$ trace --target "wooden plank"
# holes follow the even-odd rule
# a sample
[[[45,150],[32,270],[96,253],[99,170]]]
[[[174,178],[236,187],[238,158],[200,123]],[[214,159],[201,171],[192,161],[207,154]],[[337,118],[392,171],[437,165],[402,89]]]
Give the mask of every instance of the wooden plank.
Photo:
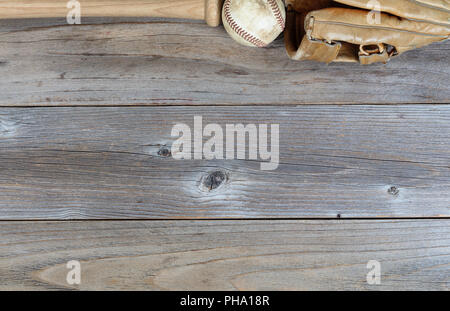
[[[136,19],[134,23],[123,23],[124,19],[85,19],[85,24],[74,27],[66,25],[63,19],[51,20],[7,20],[0,23],[0,106],[95,105],[227,105],[262,104],[311,104],[420,103],[448,103],[450,98],[450,87],[448,82],[450,77],[450,42],[445,42],[404,54],[387,65],[361,66],[354,64],[334,64],[328,65],[310,62],[296,62],[288,59],[281,39],[267,49],[258,49],[243,47],[233,42],[222,28],[213,29],[200,23],[170,20]]]
[[[450,105],[350,106],[302,106],[281,108],[274,106],[237,107],[84,107],[0,108],[0,219],[115,219],[230,218],[393,217],[450,217]],[[275,171],[262,171],[260,160],[176,160],[168,153],[175,138],[171,136],[172,127],[179,122],[193,127],[194,116],[203,116],[203,125],[217,123],[224,129],[227,124],[280,124],[280,163]],[[211,174],[219,179],[213,186]]]
[[[449,290],[450,280],[450,220],[396,220],[316,221],[159,221],[55,222],[0,222],[0,290],[33,290],[75,288],[86,290]],[[66,262],[77,259],[81,264],[81,284],[71,286],[66,283]],[[366,264],[371,260],[377,260],[381,266],[381,285],[369,285],[366,280],[369,270]]]

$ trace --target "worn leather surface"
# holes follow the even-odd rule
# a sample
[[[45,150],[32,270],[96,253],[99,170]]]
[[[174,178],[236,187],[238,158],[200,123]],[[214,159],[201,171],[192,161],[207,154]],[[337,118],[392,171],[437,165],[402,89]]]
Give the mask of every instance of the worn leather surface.
[[[222,17],[224,26],[229,35],[237,42],[244,45],[254,47],[265,47],[275,40],[284,30],[285,26],[285,8],[282,0],[225,0],[223,8]]]
[[[406,51],[422,47],[432,43],[448,39],[450,34],[450,0],[379,0],[375,1],[365,0],[285,0],[288,7],[285,39],[287,52],[290,57],[296,60],[313,60],[325,62],[342,61],[359,62],[363,64],[370,64],[380,62],[386,63],[392,58]],[[373,12],[380,9],[381,13]]]

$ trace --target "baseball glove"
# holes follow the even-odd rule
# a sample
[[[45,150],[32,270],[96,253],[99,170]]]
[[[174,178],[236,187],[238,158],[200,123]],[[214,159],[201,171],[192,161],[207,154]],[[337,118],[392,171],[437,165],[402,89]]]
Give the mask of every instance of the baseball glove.
[[[358,62],[362,64],[370,64],[380,62],[386,63],[392,58],[406,51],[422,47],[432,43],[448,39],[450,34],[450,0],[305,0],[285,0],[288,8],[285,41],[288,54],[294,60],[314,60],[328,63],[336,61],[353,62]]]

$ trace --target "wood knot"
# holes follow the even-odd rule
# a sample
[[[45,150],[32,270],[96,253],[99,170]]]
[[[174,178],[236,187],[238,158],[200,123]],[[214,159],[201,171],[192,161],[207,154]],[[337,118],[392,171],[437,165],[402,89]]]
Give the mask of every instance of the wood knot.
[[[400,191],[397,187],[393,186],[392,186],[387,190],[388,194],[395,196],[397,196],[398,195]]]
[[[227,183],[228,179],[229,178],[227,173],[223,171],[214,171],[209,173],[202,178],[200,185],[200,189],[205,192],[209,192],[214,191],[220,188],[225,184]]]
[[[169,148],[165,146],[162,146],[158,151],[158,153],[157,151],[158,156],[165,157],[169,157],[171,156],[171,152]]]

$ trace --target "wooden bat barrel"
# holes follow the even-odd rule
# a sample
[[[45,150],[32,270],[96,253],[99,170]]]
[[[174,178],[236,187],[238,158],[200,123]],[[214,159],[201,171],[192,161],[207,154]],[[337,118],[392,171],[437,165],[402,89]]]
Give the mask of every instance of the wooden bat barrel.
[[[221,21],[221,12],[223,0],[78,0],[81,10],[81,17],[151,17],[174,18],[201,20],[205,20],[209,26],[218,26]],[[18,19],[41,18],[52,18],[65,17],[71,9],[70,0],[0,0],[0,19]]]

